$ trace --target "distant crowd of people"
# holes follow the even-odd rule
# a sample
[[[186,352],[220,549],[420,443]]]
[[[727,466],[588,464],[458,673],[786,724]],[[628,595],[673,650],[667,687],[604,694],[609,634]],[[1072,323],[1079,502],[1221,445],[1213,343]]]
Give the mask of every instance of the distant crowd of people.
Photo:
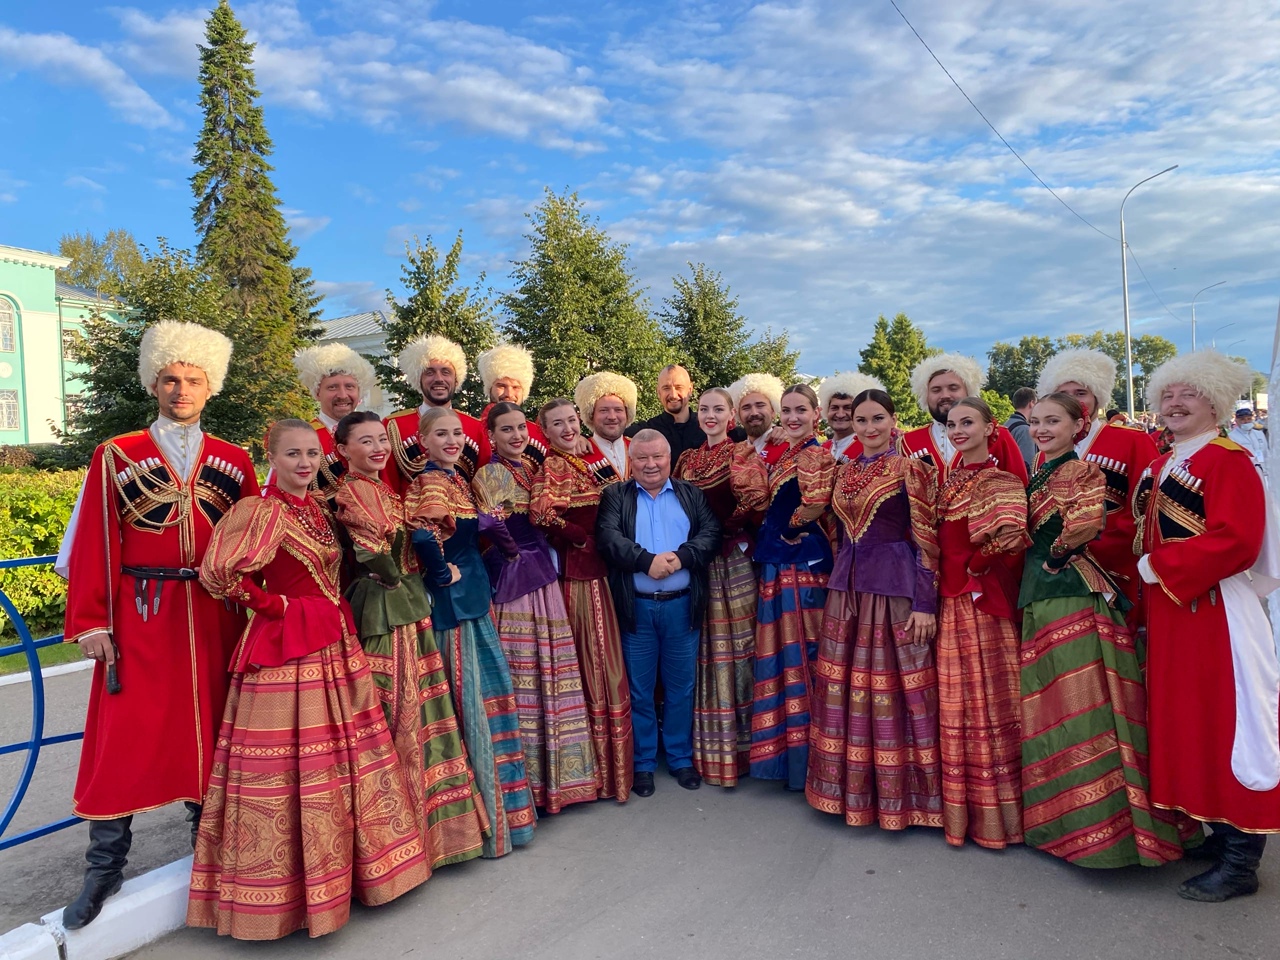
[[[762,372],[698,390],[680,365],[664,367],[655,388],[664,411],[637,423],[637,384],[601,371],[526,416],[535,363],[526,349],[505,343],[475,358],[490,403],[476,418],[452,406],[469,364],[460,346],[436,335],[418,338],[396,360],[423,403],[385,418],[364,408],[375,383],[370,363],[342,344],[309,347],[295,361],[318,417],[274,423],[265,440],[271,471],[261,490],[246,451],[201,431],[202,408],[221,389],[232,350],[225,337],[190,323],[163,321],[144,333],[138,375],[160,406],[154,423],[98,447],[59,557],[69,581],[65,637],[97,661],[73,809],[91,822],[84,889],[63,913],[68,929],[90,924],[122,882],[134,814],[181,800],[188,808],[195,854],[187,922],[246,940],[333,932],[348,920],[351,901],[385,904],[453,862],[502,856],[533,840],[539,820],[571,804],[652,796],[661,764],[683,789],[773,780],[852,826],[939,828],[948,844],[1026,844],[1084,867],[1152,866],[1195,856],[1209,869],[1180,885],[1182,897],[1213,902],[1254,892],[1266,834],[1280,831],[1280,662],[1261,599],[1280,584],[1280,538],[1259,469],[1266,450],[1242,432],[1249,371],[1211,349],[1175,357],[1149,377],[1148,400],[1169,434],[1169,447],[1104,415],[1117,368],[1102,352],[1076,349],[1056,354],[1002,426],[979,395],[986,375],[975,359],[952,353],[925,358],[911,374],[911,391],[932,422],[904,431],[882,383],[859,373],[834,373],[815,389]]]

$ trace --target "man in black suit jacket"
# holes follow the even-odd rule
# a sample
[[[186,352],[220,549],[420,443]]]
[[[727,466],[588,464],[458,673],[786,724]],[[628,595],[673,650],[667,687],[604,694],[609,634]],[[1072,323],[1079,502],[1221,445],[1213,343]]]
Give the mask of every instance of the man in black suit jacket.
[[[670,442],[660,433],[647,428],[634,435],[629,450],[632,480],[604,487],[597,518],[596,545],[610,568],[609,579],[622,634],[622,646],[630,688],[635,748],[634,794],[644,797],[653,794],[659,732],[653,691],[660,668],[664,690],[663,739],[669,770],[683,788],[696,790],[701,782],[692,762],[692,730],[697,649],[706,603],[708,566],[721,545],[720,525],[701,491],[690,483],[672,479]]]

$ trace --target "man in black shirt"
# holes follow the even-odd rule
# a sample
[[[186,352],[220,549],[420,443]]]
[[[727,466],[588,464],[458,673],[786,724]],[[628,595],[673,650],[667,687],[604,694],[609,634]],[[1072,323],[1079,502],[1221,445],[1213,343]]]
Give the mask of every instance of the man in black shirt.
[[[700,447],[705,440],[705,435],[698,423],[696,414],[691,408],[693,386],[688,370],[677,364],[670,364],[661,370],[658,380],[658,395],[663,407],[663,412],[652,418],[634,423],[626,430],[626,436],[633,437],[642,429],[653,429],[662,434],[670,443],[672,464],[676,462],[683,451]]]

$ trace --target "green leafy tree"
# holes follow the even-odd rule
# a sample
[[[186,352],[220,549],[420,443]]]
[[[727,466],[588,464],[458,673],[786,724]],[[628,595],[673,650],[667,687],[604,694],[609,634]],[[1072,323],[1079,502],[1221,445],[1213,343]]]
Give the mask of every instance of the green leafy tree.
[[[1024,336],[1015,344],[996,342],[987,353],[989,362],[987,388],[1009,399],[1018,388],[1025,387],[1035,388],[1044,365],[1057,350],[1054,340],[1045,336]]]
[[[743,372],[766,372],[776,374],[787,386],[804,380],[798,369],[799,352],[790,348],[788,334],[784,331],[775,335],[771,327],[766,327],[764,333],[754,342],[748,345],[747,352],[748,361]]]
[[[423,245],[417,238],[406,244],[406,263],[402,265],[402,281],[409,295],[402,304],[389,289],[387,296],[391,317],[384,329],[389,356],[377,358],[375,364],[383,389],[405,407],[417,407],[422,401],[417,384],[406,384],[394,360],[409,342],[425,334],[441,335],[459,344],[467,357],[469,373],[455,400],[458,409],[478,414],[488,402],[475,366],[476,355],[496,344],[497,338],[492,304],[486,296],[458,283],[463,241],[461,230],[441,263],[438,250],[429,236]],[[477,283],[485,282],[482,273]]]
[[[172,249],[161,239],[157,252],[145,258],[139,270],[121,287],[121,297],[131,308],[120,323],[103,316],[93,316],[84,323],[85,333],[71,348],[72,356],[89,368],[79,376],[84,383],[83,404],[72,413],[65,442],[87,461],[94,447],[109,437],[143,427],[156,417],[157,404],[139,381],[137,371],[140,340],[146,327],[163,319],[192,321],[228,335],[236,345],[222,392],[208,402],[200,424],[207,431],[239,444],[259,445],[267,425],[267,403],[277,396],[277,386],[264,380],[260,367],[255,361],[256,340],[242,318],[226,311],[226,287],[186,251]]]
[[[880,379],[895,402],[899,422],[905,426],[914,426],[930,422],[928,411],[921,409],[912,392],[910,382],[910,371],[924,358],[939,351],[929,347],[924,334],[904,313],[898,313],[890,323],[882,314],[877,318],[870,343],[860,353],[859,371]]]
[[[254,47],[226,1],[220,0],[206,22],[206,44],[199,45],[202,125],[194,159],[196,170],[190,181],[196,200],[193,212],[199,240],[197,252],[206,269],[226,287],[226,306],[239,322],[235,326],[237,346],[263,385],[259,391],[263,422],[312,410],[313,404],[297,380],[290,361],[295,350],[316,333],[316,298],[308,271],[294,269],[295,247],[291,242],[271,175],[272,142],[266,129],[252,65]]]
[[[542,202],[529,214],[528,257],[514,262],[511,278],[514,290],[500,299],[508,318],[505,327],[512,339],[528,347],[535,354],[534,404],[556,395],[570,396],[579,379],[592,372],[609,369],[630,377],[639,385],[640,417],[655,415],[659,409],[654,387],[658,372],[667,360],[667,344],[633,280],[625,245],[613,242],[595,219],[587,216],[577,193],[557,194],[547,188]]]
[[[1007,396],[989,388],[981,390],[981,396],[988,404],[991,409],[997,424],[1003,424],[1016,411],[1011,401]]]
[[[109,230],[100,240],[91,232],[64,234],[60,239],[58,249],[59,255],[70,258],[72,263],[56,272],[60,282],[88,290],[103,298],[117,298],[123,281],[141,267],[142,256],[136,241],[129,231],[117,228]]]

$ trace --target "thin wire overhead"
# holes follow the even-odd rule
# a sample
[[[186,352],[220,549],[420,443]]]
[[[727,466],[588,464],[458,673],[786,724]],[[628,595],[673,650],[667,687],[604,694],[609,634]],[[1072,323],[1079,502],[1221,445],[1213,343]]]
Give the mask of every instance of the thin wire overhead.
[[[1085,218],[1052,189],[1034,170],[1000,132],[971,98],[930,47],[903,12],[895,0],[889,0],[901,18],[956,88],[996,136],[1035,179],[1046,190],[1065,208],[1074,216],[1091,229],[1111,241],[1118,242],[1119,238],[1109,235]]]
[[[1125,242],[1128,249],[1128,254],[1133,260],[1138,269],[1143,280],[1164,309],[1172,318],[1181,322],[1186,322],[1185,318],[1180,317],[1173,313],[1172,311],[1158,293],[1147,277],[1133,249],[1131,243]]]

